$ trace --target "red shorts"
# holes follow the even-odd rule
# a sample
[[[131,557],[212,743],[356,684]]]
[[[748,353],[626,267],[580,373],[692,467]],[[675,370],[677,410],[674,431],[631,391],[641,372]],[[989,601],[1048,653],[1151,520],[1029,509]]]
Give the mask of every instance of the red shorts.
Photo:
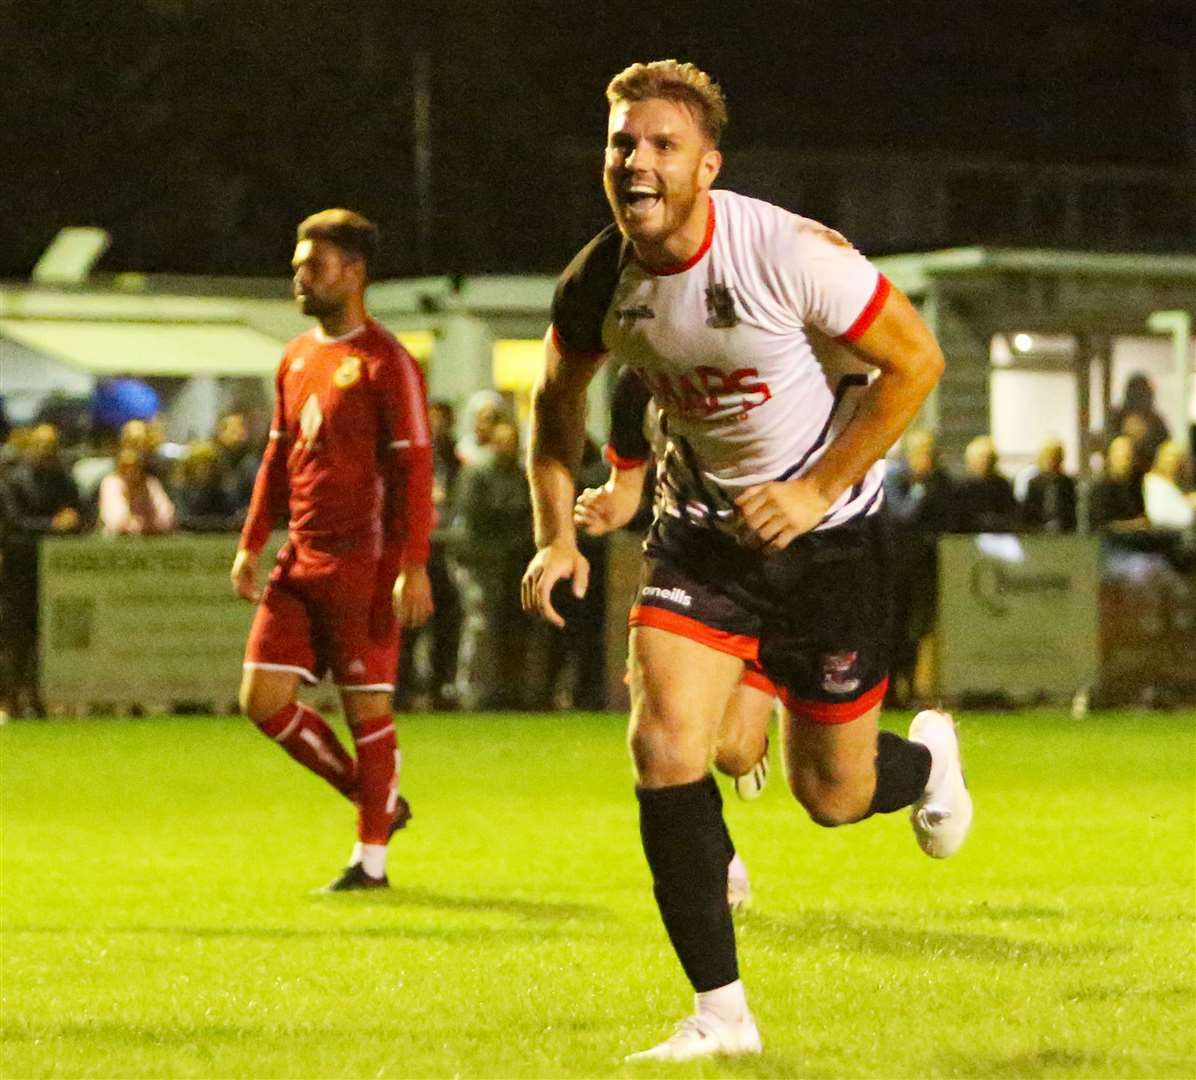
[[[294,672],[314,684],[328,671],[337,685],[348,690],[393,691],[401,641],[397,623],[391,618],[386,635],[379,639],[371,635],[369,612],[375,586],[377,561],[372,555],[331,559],[325,553],[307,553],[287,542],[282,549],[256,612],[246,647],[244,667]]]

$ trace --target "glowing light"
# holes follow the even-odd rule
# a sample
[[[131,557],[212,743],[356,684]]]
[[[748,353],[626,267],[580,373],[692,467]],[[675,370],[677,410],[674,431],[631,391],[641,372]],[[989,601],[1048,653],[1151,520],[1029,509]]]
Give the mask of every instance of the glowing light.
[[[1019,352],[1025,353],[1030,351],[1033,346],[1033,338],[1028,333],[1019,333],[1014,336],[1013,341],[1014,348]]]

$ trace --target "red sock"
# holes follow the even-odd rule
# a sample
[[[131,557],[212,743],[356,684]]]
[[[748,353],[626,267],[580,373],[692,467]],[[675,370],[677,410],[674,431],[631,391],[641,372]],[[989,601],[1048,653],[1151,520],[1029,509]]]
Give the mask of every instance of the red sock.
[[[358,761],[358,835],[360,842],[368,844],[387,844],[397,796],[396,769],[396,735],[392,715],[386,714],[366,720],[353,729]]]
[[[325,780],[350,800],[355,800],[357,793],[357,766],[325,721],[316,711],[301,703],[290,703],[279,710],[267,720],[258,725],[263,732],[279,744],[290,756]]]

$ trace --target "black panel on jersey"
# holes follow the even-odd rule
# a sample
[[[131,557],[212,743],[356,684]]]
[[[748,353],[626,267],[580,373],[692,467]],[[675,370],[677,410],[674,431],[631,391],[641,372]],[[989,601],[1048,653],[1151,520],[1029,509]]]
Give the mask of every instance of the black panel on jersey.
[[[609,446],[619,458],[634,461],[647,461],[652,453],[651,446],[644,432],[645,413],[652,396],[647,385],[634,369],[625,366],[620,372],[613,393],[611,408]]]
[[[602,326],[627,257],[627,244],[615,225],[611,223],[577,254],[558,279],[552,305],[552,321],[563,347],[572,353],[597,353],[607,351],[602,339]]]

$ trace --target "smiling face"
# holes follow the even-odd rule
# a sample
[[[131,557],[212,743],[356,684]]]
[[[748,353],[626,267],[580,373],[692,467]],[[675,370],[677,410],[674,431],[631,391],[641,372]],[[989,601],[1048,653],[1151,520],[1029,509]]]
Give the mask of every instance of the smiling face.
[[[604,188],[618,228],[633,245],[641,259],[651,265],[665,265],[684,261],[700,248],[706,225],[706,196],[721,167],[721,156],[703,131],[694,112],[684,104],[667,98],[649,98],[635,102],[617,101],[611,106],[604,170]]]

